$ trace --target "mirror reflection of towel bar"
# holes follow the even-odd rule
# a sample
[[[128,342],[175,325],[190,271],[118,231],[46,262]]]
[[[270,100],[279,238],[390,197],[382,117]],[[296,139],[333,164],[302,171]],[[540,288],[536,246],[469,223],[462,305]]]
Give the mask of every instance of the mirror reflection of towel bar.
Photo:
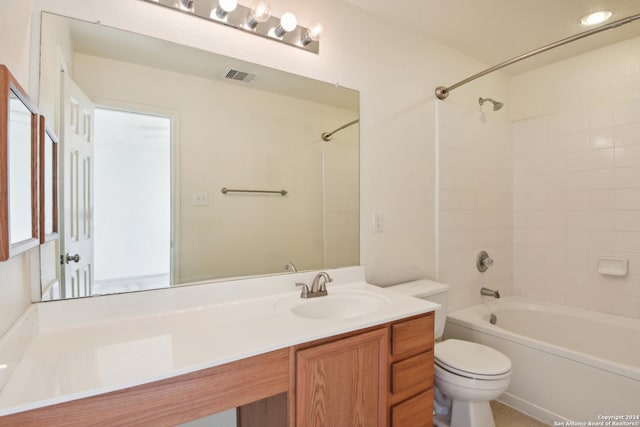
[[[225,187],[224,186],[221,190],[222,193],[225,194],[232,192],[245,193],[260,193],[279,194],[283,196],[287,195],[289,193],[285,190],[249,190],[233,189],[229,189]]]

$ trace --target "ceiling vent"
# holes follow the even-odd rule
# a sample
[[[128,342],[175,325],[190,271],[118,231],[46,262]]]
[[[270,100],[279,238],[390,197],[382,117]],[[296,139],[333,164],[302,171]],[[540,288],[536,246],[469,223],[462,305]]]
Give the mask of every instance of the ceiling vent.
[[[255,80],[256,76],[257,75],[245,72],[232,69],[231,69],[226,73],[225,78],[246,83],[250,83]]]

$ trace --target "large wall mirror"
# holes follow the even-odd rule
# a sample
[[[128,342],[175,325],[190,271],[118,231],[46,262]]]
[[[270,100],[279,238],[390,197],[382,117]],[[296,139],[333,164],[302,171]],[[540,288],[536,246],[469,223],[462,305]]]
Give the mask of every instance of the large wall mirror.
[[[158,39],[43,12],[41,37],[40,106],[59,141],[59,238],[41,246],[43,300],[98,295],[151,289],[257,275],[285,274],[295,266],[299,271],[359,265],[359,127],[356,123],[335,133],[328,142],[320,136],[359,119],[359,95],[356,91]]]
[[[0,65],[0,97],[2,105],[0,105],[0,262],[39,244],[37,164],[37,110],[24,90],[5,66]]]

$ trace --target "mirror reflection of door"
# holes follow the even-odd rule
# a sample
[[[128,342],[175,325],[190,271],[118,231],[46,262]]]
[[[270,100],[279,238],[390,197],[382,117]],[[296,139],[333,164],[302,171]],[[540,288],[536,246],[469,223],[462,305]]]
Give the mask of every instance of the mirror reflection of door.
[[[94,107],[92,102],[73,81],[64,70],[62,74],[62,97],[61,120],[63,124],[61,141],[62,145],[61,163],[63,172],[60,192],[63,217],[61,221],[62,231],[60,245],[61,261],[62,289],[64,298],[74,298],[92,295],[93,269],[93,173]]]
[[[95,197],[94,234],[94,271],[93,294],[99,295],[170,287],[171,259],[171,118],[136,112],[97,107],[95,111],[95,152],[94,193]]]
[[[62,71],[63,87],[63,129],[61,161],[65,162],[64,175],[61,185],[62,226],[61,253],[63,298],[71,298],[170,287],[171,220],[170,216],[171,194],[171,118],[96,107],[66,73]]]

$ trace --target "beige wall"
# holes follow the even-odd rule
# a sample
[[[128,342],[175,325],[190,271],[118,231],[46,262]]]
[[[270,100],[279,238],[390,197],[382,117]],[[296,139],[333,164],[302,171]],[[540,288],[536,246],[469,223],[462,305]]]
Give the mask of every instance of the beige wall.
[[[633,317],[640,317],[640,101],[640,38],[636,38],[514,77],[512,86],[514,125],[514,286],[517,294],[552,302],[578,306]],[[597,272],[598,258],[603,256],[623,257],[629,260],[629,275],[622,277],[606,276]]]
[[[6,65],[25,90],[29,92],[29,58],[31,1],[0,0],[0,39],[2,43],[0,50],[0,64]],[[31,299],[31,278],[37,280],[37,268],[34,277],[31,269],[33,264],[37,264],[37,257],[38,249],[32,249],[26,253],[15,257],[5,262],[0,262],[0,291],[2,295],[0,299],[0,336],[27,307]]]

